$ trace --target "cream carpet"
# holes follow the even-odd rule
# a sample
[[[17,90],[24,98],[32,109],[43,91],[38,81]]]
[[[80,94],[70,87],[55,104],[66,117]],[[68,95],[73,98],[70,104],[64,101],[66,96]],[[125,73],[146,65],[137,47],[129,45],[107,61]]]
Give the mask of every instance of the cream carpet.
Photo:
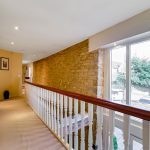
[[[0,102],[0,150],[66,150],[63,146],[48,129],[32,110],[25,102],[22,98],[18,99]]]

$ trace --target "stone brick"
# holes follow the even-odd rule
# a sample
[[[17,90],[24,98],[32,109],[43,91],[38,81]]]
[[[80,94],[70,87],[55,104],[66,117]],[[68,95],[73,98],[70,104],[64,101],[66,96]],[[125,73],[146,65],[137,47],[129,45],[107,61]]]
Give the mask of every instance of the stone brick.
[[[97,95],[97,84],[99,83],[99,87],[103,82],[103,78],[99,78],[99,82],[97,82],[98,78],[98,69],[100,69],[102,73],[101,74],[102,76],[103,72],[103,52],[101,51],[88,52],[88,40],[86,40],[82,42],[68,48],[55,54],[41,60],[37,61],[33,63],[33,82],[40,84],[42,84],[60,89],[74,92],[96,97]],[[98,66],[98,58],[100,63]]]

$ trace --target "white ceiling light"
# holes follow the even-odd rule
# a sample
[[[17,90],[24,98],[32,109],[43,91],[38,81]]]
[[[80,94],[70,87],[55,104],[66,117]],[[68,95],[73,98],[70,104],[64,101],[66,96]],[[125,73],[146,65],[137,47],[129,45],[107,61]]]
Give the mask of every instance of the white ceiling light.
[[[19,27],[18,26],[14,26],[14,30],[19,30]]]
[[[12,45],[14,45],[14,42],[9,43]]]

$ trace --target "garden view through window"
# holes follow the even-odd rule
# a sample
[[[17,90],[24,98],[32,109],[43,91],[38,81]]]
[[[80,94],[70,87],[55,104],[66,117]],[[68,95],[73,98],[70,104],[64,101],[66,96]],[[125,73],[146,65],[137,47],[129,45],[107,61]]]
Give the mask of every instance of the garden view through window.
[[[111,51],[111,79],[112,87],[111,96],[112,100],[119,103],[130,104],[133,106],[148,110],[150,110],[150,41],[145,41],[143,42],[137,43],[124,46],[120,47],[113,48]],[[128,103],[127,101],[127,94],[130,98]],[[128,88],[129,88],[128,93],[126,93],[127,89]],[[127,60],[129,63],[128,67],[127,65]],[[130,76],[127,76],[127,72],[128,74]]]

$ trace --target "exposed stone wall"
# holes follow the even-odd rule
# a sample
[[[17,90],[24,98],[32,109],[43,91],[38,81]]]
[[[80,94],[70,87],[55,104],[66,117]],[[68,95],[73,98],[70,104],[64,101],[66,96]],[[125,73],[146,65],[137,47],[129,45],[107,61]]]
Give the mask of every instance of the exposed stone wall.
[[[98,59],[103,59],[103,54],[102,52],[99,58],[98,55],[99,51],[89,52],[88,51],[88,40],[87,40],[75,45],[55,54],[41,60],[37,61],[33,63],[33,82],[40,84],[46,85],[57,88],[65,90],[74,92],[88,95],[96,97],[97,95],[97,86],[103,85],[101,79],[98,84],[98,68],[103,70],[103,63],[100,63],[100,65],[98,65]]]

